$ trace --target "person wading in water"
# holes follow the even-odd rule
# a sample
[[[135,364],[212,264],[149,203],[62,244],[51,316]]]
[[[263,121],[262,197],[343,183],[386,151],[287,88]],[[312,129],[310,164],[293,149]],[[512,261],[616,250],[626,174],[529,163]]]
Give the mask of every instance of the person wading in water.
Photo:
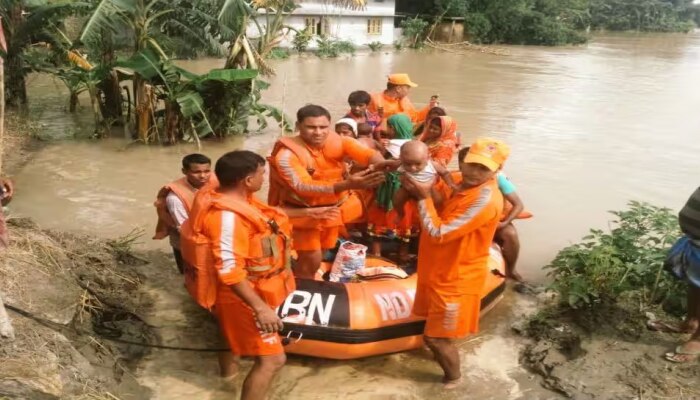
[[[184,176],[164,186],[158,193],[155,204],[158,216],[158,221],[155,235],[152,239],[159,240],[169,236],[179,273],[184,273],[184,266],[180,246],[180,236],[179,231],[181,226],[188,218],[197,191],[209,183],[211,176],[211,160],[204,155],[195,153],[185,156],[182,160],[182,172]]]

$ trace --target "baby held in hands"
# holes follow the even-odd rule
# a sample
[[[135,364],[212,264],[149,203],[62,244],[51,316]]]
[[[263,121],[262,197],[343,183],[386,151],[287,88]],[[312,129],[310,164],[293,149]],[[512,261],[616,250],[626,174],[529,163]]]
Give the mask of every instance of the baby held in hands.
[[[455,184],[447,167],[440,163],[430,160],[428,147],[424,142],[416,140],[411,140],[403,143],[400,149],[399,157],[401,164],[398,171],[410,177],[418,183],[434,183],[431,187],[431,195],[437,207],[444,200],[434,188],[440,176],[449,186],[454,188]],[[395,194],[393,200],[394,206],[401,219],[404,215],[404,206],[411,196],[407,190],[402,187]]]

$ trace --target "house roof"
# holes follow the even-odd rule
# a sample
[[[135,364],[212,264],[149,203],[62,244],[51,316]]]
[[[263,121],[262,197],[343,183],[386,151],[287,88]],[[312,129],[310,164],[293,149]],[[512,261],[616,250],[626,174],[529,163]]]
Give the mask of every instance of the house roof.
[[[378,16],[393,17],[395,12],[395,1],[386,1],[388,2],[375,3],[375,2],[368,4],[365,8],[358,10],[352,10],[327,4],[312,2],[304,2],[300,4],[298,8],[292,14],[299,15],[320,15],[343,16]]]

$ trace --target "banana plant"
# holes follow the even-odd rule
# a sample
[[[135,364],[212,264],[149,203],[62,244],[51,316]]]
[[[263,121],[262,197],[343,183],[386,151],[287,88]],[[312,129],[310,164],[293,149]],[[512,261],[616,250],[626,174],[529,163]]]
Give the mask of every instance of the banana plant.
[[[231,128],[230,115],[235,111],[229,106],[239,101],[236,97],[245,95],[245,91],[241,91],[240,87],[247,87],[258,74],[258,70],[244,69],[214,69],[205,74],[195,74],[173,64],[171,60],[162,58],[150,49],[138,53],[129,59],[118,63],[120,67],[129,68],[143,77],[153,87],[157,104],[153,108],[160,108],[158,103],[163,102],[163,107],[152,115],[161,114],[163,123],[160,131],[158,125],[153,125],[147,136],[150,141],[165,141],[171,144],[181,139],[196,141],[211,135],[221,137],[226,136]]]
[[[170,51],[168,44],[173,44],[175,36],[169,36],[165,33],[177,31],[179,40],[188,41],[191,47],[212,44],[207,35],[202,36],[203,30],[193,28],[197,24],[191,24],[193,16],[206,21],[216,21],[213,17],[201,11],[184,0],[100,0],[85,25],[80,38],[83,43],[98,43],[105,33],[116,34],[127,32],[134,37],[132,52],[135,55],[147,50],[157,54],[160,59],[167,59]],[[154,111],[152,107],[152,88],[140,74],[136,73],[133,78],[133,88],[136,119],[137,138],[145,143],[149,142],[151,126],[153,122],[152,115]]]
[[[89,3],[72,1],[26,0],[0,0],[0,17],[2,17],[2,27],[5,34],[7,45],[7,54],[0,54],[6,60],[6,101],[9,108],[22,108],[27,106],[26,76],[32,71],[32,65],[28,63],[27,56],[34,44],[47,44],[54,48],[60,48],[63,44],[53,28],[66,17],[73,14],[86,12],[90,7]]]

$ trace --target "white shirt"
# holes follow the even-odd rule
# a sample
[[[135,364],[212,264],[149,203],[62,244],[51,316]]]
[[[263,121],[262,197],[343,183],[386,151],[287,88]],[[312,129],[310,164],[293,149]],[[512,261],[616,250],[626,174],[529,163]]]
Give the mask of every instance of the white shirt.
[[[386,147],[387,152],[389,152],[394,159],[399,159],[400,157],[400,150],[403,145],[408,142],[412,140],[408,139],[391,139]]]
[[[405,173],[416,181],[422,183],[426,183],[434,181],[437,175],[437,171],[434,166],[432,161],[428,161],[427,166],[420,171],[415,173],[411,173],[407,172],[403,169],[403,166],[399,167],[398,171],[404,173]]]
[[[173,192],[171,190],[166,197],[166,206],[178,229],[178,232],[170,232],[170,245],[176,249],[180,249],[180,240],[179,229],[184,222],[188,219],[188,214],[185,206],[181,199]]]

